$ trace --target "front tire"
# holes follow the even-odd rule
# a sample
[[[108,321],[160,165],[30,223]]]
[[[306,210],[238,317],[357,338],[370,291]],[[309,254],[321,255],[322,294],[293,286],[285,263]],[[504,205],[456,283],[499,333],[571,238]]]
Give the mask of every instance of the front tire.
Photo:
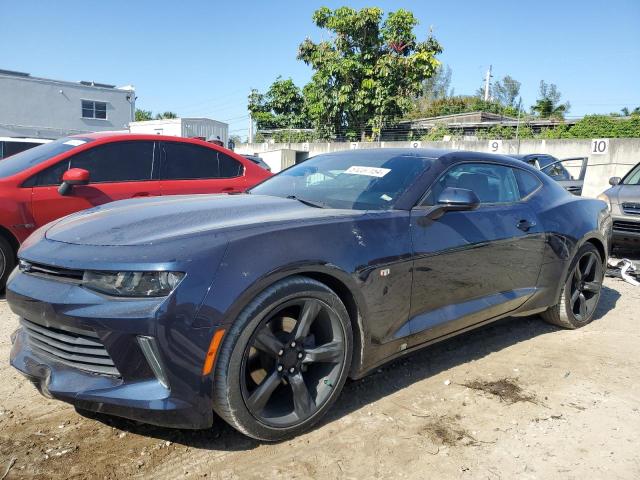
[[[542,318],[549,323],[568,329],[574,329],[579,328],[591,322],[599,301],[604,274],[603,263],[599,252],[596,247],[588,243],[581,247],[575,256],[570,266],[568,275],[562,290],[559,302],[541,314]]]
[[[0,236],[0,292],[4,291],[8,277],[15,266],[16,262],[16,253],[10,243],[4,237]]]
[[[233,427],[243,433],[258,440],[278,441],[304,432],[321,419],[337,398],[347,378],[352,356],[352,329],[347,311],[339,297],[328,286],[307,277],[294,276],[275,283],[255,298],[243,311],[226,334],[216,362],[214,374],[213,410]]]

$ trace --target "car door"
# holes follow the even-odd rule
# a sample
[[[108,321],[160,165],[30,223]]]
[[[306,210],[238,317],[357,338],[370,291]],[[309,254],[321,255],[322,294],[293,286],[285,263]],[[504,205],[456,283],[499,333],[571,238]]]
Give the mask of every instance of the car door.
[[[152,175],[156,142],[138,140],[134,141],[124,141],[101,144],[72,156],[38,173],[33,185],[31,202],[33,215],[38,226],[74,212],[117,200],[135,197],[143,197],[160,195],[160,186],[158,180],[152,180]],[[62,196],[58,191],[62,175],[68,168],[82,168],[90,172],[90,183],[86,185],[74,185],[68,195]]]
[[[212,148],[191,143],[166,141],[161,144],[162,156],[160,170],[160,184],[163,195],[210,193],[237,193],[242,192],[248,187],[244,171],[244,165],[224,153]]]
[[[463,163],[452,167],[437,180],[420,206],[412,210],[411,233],[414,251],[414,278],[411,297],[410,326],[413,344],[421,343],[506,313],[520,306],[532,295],[536,287],[545,242],[545,238],[535,213],[525,200],[542,185],[533,174],[523,170],[493,163]],[[481,202],[477,209],[468,211],[450,211],[433,221],[425,215],[435,207],[439,193],[447,187],[463,188],[475,191]]]

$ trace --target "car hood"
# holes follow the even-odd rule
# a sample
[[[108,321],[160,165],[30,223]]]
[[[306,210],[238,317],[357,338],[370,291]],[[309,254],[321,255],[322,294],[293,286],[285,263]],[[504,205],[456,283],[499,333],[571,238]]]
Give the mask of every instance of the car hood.
[[[45,236],[49,240],[73,244],[104,246],[135,245],[148,245],[181,237],[210,232],[222,232],[228,229],[257,227],[279,223],[301,222],[360,214],[365,213],[351,210],[326,209],[311,207],[292,199],[249,194],[237,195],[198,195],[161,197],[118,201],[70,215],[57,222],[46,231]]]
[[[626,185],[618,185],[609,189],[606,193],[609,197],[613,203],[640,203],[640,185]]]

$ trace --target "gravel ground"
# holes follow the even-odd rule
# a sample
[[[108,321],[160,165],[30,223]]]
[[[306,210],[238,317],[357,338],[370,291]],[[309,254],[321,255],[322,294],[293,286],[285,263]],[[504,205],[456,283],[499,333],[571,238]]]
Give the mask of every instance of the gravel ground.
[[[616,279],[607,279],[595,321],[583,329],[568,332],[545,324],[538,317],[509,319],[431,347],[384,367],[363,380],[349,382],[326,421],[307,434],[279,444],[262,444],[245,438],[218,420],[212,430],[195,432],[163,429],[103,416],[89,418],[78,415],[71,406],[41,397],[29,383],[8,365],[11,332],[18,326],[5,301],[0,299],[0,478],[107,478],[143,477],[162,478],[402,478],[576,478],[640,478],[640,289]]]

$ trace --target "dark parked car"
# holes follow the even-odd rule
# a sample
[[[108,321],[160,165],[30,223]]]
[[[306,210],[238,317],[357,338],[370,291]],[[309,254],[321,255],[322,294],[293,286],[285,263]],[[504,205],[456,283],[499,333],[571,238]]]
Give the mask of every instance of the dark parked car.
[[[613,245],[625,248],[631,248],[635,249],[640,248],[640,162],[634,167],[622,179],[619,177],[612,177],[609,182],[613,186],[598,197],[608,203],[613,220]]]
[[[268,171],[271,172],[271,168],[260,156],[256,155],[243,154],[242,156]]]
[[[581,195],[587,166],[588,157],[581,157],[564,159],[560,160],[553,156],[546,154],[525,154],[523,155],[510,155],[513,157],[525,162],[548,175],[560,184],[564,188],[571,193],[575,195]],[[562,163],[571,162],[575,163],[577,161],[582,161],[579,174],[577,179],[573,177]]]
[[[242,433],[262,440],[276,440],[305,431],[321,418],[336,399],[347,377],[357,378],[398,356],[504,317],[541,313],[547,321],[571,329],[590,323],[598,303],[612,223],[605,202],[572,196],[546,175],[518,160],[490,154],[413,149],[352,150],[317,156],[274,176],[242,195],[203,195],[120,201],[74,214],[42,227],[24,243],[19,253],[20,265],[8,279],[7,302],[21,320],[21,327],[13,336],[11,364],[31,379],[44,395],[75,404],[78,409],[102,412],[160,425],[187,428],[209,428],[216,413]]]

